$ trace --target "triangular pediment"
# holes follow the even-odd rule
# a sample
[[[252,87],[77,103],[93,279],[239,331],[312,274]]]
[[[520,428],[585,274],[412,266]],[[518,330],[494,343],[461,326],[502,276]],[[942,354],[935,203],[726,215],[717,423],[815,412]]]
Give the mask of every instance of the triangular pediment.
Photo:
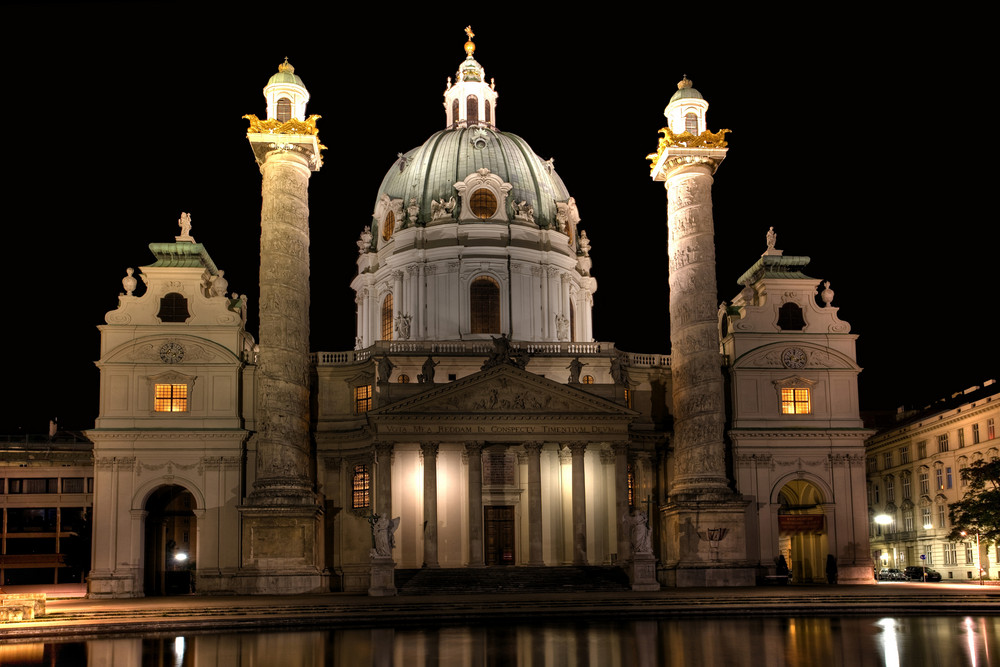
[[[485,417],[519,415],[537,417],[550,416],[564,418],[570,416],[616,418],[629,420],[638,413],[616,403],[509,365],[500,365],[443,385],[436,385],[424,392],[383,406],[368,413],[372,420],[387,417],[420,416],[425,418],[431,415],[451,416],[478,415]]]

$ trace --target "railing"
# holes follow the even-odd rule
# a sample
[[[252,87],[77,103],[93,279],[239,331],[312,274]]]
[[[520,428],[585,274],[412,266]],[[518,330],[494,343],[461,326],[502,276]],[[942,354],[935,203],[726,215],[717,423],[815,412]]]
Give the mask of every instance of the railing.
[[[488,355],[495,349],[491,340],[477,340],[473,341],[378,341],[363,350],[311,353],[310,361],[317,366],[346,365],[363,362],[374,356],[407,354],[424,355],[457,355],[480,356]],[[510,345],[513,350],[525,349],[529,354],[538,356],[557,355],[592,356],[610,356],[617,352],[612,342],[529,342],[513,341]],[[659,367],[670,368],[670,356],[663,354],[643,354],[617,351],[623,354],[626,366],[650,368]]]

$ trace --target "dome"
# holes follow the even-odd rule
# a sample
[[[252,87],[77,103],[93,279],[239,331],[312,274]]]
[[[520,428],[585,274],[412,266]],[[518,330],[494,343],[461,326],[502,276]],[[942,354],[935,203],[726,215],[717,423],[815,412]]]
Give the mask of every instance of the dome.
[[[693,87],[693,83],[685,75],[681,81],[677,83],[678,89],[672,96],[669,101],[671,103],[685,99],[695,99],[702,100],[704,99],[701,93]]]
[[[288,61],[287,56],[283,63],[279,64],[278,69],[279,71],[270,77],[267,86],[288,84],[300,86],[305,88],[304,84],[299,76],[294,74],[294,67]]]
[[[417,225],[429,224],[432,218],[431,202],[442,199],[446,201],[457,195],[455,184],[480,169],[485,168],[512,186],[507,202],[508,208],[525,201],[533,208],[535,224],[542,228],[556,227],[557,202],[566,202],[571,197],[551,163],[540,158],[522,138],[514,134],[480,126],[467,128],[446,129],[433,134],[423,145],[407,152],[389,170],[382,182],[376,201],[386,196],[407,202],[416,195],[419,210]],[[453,213],[456,217],[460,214],[457,207]]]

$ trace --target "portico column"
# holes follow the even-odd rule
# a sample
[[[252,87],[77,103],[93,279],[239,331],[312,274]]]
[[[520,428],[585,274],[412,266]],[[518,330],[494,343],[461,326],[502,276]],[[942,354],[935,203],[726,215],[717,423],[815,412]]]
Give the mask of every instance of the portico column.
[[[466,449],[468,465],[469,507],[469,567],[484,567],[483,546],[483,516],[482,493],[482,442],[471,442],[466,444]]]
[[[528,532],[529,544],[528,565],[540,566],[544,564],[542,546],[542,525],[540,455],[542,444],[538,442],[526,442],[524,446],[528,462]]]
[[[391,517],[392,507],[391,491],[392,485],[391,472],[393,449],[393,444],[386,442],[376,442],[375,446],[376,458],[376,487],[375,510],[378,515]]]
[[[587,443],[578,442],[568,444],[572,455],[572,508],[573,530],[573,565],[587,565],[587,560],[586,493],[585,486],[585,478],[584,457]]]
[[[423,456],[424,480],[424,560],[423,567],[430,568],[438,568],[437,507],[437,477],[436,472],[438,448],[438,443],[434,442],[421,443],[421,448]]]
[[[631,546],[628,531],[622,519],[629,512],[628,491],[628,443],[615,443],[611,445],[615,456],[615,496],[618,560],[622,563],[631,557]]]

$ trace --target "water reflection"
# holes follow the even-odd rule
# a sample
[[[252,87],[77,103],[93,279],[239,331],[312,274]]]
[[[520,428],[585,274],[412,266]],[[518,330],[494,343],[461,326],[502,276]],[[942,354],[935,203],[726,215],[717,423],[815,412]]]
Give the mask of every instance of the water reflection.
[[[436,665],[544,667],[558,665],[598,665],[610,667],[651,667],[655,665],[786,665],[790,667],[824,665],[863,665],[965,664],[981,667],[989,665],[1000,649],[1000,619],[992,617],[953,617],[856,618],[731,618],[562,624],[449,626],[434,628],[375,628],[317,631],[169,635],[54,643],[24,643],[0,645],[0,667],[47,665],[94,665],[178,667],[189,666],[323,666],[430,667]]]

